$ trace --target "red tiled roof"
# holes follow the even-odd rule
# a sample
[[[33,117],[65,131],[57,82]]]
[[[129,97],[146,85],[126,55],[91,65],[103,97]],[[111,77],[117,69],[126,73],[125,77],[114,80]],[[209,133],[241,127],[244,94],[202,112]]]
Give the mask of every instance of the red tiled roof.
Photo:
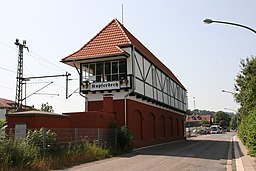
[[[81,59],[96,56],[102,56],[116,54],[121,54],[125,52],[118,46],[123,45],[131,44],[130,40],[128,38],[124,32],[122,28],[120,23],[115,19],[114,19],[93,38],[79,50],[63,59],[61,60],[64,62],[68,60]]]
[[[188,115],[186,119],[186,122],[196,122],[203,121],[203,120],[211,122],[211,115],[202,115],[194,114],[192,115]]]
[[[0,99],[0,107],[3,108],[12,108],[12,105],[16,103],[15,102],[7,99],[1,98]]]
[[[62,59],[64,63],[69,61],[85,59],[89,57],[95,57],[113,55],[123,54],[126,52],[120,48],[120,46],[125,45],[133,45],[159,68],[161,69],[174,80],[183,88],[185,89],[185,88],[171,71],[158,59],[138,40],[116,19],[114,19],[105,27],[93,38],[86,44],[80,49],[74,53]]]

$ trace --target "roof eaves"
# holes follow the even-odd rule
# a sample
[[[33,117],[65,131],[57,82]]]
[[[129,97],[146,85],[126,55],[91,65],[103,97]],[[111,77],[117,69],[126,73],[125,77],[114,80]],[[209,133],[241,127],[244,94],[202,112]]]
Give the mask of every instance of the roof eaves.
[[[68,60],[61,61],[59,61],[63,63],[72,62],[81,61],[93,59],[99,58],[114,57],[124,55],[125,57],[129,57],[129,54],[128,53],[124,51],[124,52],[121,53],[111,54],[97,56],[93,56],[81,58],[76,58]]]

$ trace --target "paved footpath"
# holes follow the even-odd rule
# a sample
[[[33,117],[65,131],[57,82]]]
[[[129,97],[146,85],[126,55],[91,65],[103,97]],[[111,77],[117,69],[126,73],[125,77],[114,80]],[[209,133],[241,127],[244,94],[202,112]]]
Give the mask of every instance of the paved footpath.
[[[236,170],[239,171],[256,171],[256,158],[248,155],[248,151],[245,146],[244,146],[239,138],[238,138],[236,134],[233,138],[234,150],[236,165]]]

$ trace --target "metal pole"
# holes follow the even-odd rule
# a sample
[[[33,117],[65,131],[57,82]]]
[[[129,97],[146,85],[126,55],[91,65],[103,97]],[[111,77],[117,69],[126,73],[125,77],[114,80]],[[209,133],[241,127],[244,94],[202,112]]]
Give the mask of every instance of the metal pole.
[[[26,47],[26,42],[24,39],[22,45],[17,38],[14,44],[19,48],[18,61],[17,71],[17,75],[16,80],[17,78],[16,84],[16,88],[15,105],[16,111],[21,111],[22,109],[22,103],[23,83],[23,49],[26,48],[29,52],[27,45]]]
[[[222,21],[218,21],[210,19],[206,19],[202,21],[207,24],[216,23],[224,24],[231,25],[244,28],[249,30],[255,33],[256,33],[256,30],[253,29],[247,26],[240,24],[230,22]]]

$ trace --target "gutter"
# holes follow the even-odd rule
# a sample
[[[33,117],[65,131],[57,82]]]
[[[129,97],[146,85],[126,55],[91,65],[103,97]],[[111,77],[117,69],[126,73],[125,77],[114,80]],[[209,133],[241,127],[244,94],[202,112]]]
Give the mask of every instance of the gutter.
[[[131,78],[133,86],[132,84],[132,90],[127,93],[124,97],[124,126],[127,127],[127,97],[132,93],[135,91],[135,83],[134,79],[135,81],[134,77],[135,73],[133,72],[135,72],[134,67],[134,50],[135,48],[133,44],[132,49],[131,57],[132,59],[132,78]]]
[[[88,97],[86,95],[82,94],[80,86],[80,83],[79,85],[79,94],[83,97],[85,98],[85,112],[89,111],[88,110]],[[75,64],[75,60],[71,61],[73,62],[73,64],[77,71],[80,76],[81,76],[79,70]],[[79,82],[81,83],[81,77]]]

